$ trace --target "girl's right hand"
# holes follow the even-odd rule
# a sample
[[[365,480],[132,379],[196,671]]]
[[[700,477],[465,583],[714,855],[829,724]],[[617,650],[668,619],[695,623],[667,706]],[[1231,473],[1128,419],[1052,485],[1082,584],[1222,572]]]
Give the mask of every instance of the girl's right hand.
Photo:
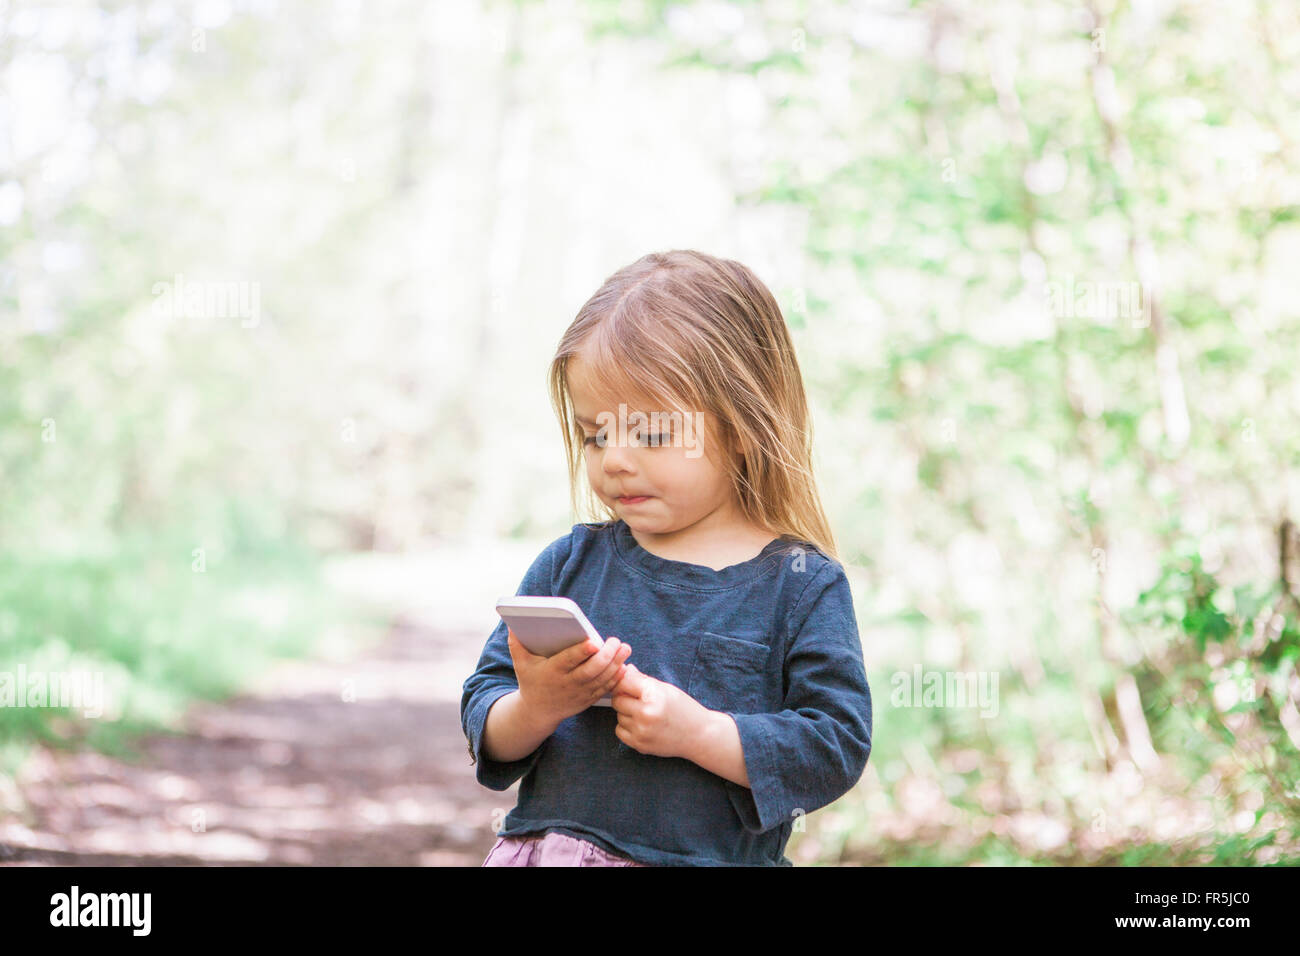
[[[525,648],[508,627],[508,645],[517,678],[522,706],[532,719],[545,726],[557,726],[562,720],[581,712],[612,691],[626,672],[625,662],[631,653],[631,647],[613,637],[607,638],[598,650],[590,638],[549,657],[533,654]]]

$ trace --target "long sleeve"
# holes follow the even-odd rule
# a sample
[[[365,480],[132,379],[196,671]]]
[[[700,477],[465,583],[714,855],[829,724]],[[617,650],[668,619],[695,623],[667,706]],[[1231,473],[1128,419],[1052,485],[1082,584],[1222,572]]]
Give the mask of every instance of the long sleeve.
[[[731,714],[738,726],[750,788],[726,781],[728,794],[747,831],[761,833],[829,804],[852,788],[863,775],[871,749],[872,705],[849,583],[841,566],[828,562],[808,585],[790,613],[789,642],[785,656],[786,691],[783,710],[777,713]]]
[[[517,677],[509,651],[507,624],[500,620],[487,641],[474,672],[464,683],[460,709],[461,721],[478,782],[489,789],[504,791],[530,771],[541,753],[541,745],[526,757],[513,761],[496,761],[483,753],[484,732],[488,713],[493,704],[504,695],[518,689]],[[551,543],[539,556],[525,574],[515,595],[552,596],[555,571],[561,566],[569,553],[570,535],[565,535]]]

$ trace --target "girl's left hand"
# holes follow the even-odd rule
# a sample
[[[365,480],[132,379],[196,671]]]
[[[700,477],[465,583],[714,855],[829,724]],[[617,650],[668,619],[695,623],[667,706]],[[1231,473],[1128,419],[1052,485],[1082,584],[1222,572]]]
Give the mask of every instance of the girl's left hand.
[[[675,685],[647,676],[628,662],[623,678],[611,693],[612,705],[617,714],[616,736],[625,744],[641,753],[667,757],[685,757],[691,742],[697,738],[706,724],[709,711],[697,701]]]

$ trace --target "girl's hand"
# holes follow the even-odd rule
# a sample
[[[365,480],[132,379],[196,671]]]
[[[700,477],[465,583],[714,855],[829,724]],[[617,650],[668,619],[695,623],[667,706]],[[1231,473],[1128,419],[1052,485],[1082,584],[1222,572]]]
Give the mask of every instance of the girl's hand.
[[[691,742],[701,733],[707,723],[707,715],[711,712],[684,691],[674,685],[645,675],[633,665],[626,665],[627,672],[613,692],[612,705],[617,714],[615,733],[619,740],[641,753],[667,757],[687,757]]]
[[[607,638],[598,650],[590,638],[549,657],[533,654],[525,648],[508,627],[508,645],[518,682],[521,704],[528,716],[540,725],[553,728],[566,718],[581,712],[611,691],[625,673],[625,662],[631,652],[631,647],[615,638]]]

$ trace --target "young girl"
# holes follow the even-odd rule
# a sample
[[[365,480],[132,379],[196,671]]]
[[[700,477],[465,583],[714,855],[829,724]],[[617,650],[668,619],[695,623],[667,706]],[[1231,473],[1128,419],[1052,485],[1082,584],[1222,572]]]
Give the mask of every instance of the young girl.
[[[569,462],[571,502],[577,511],[579,470],[585,469],[589,505],[609,520],[578,524],[547,547],[527,571],[517,593],[574,599],[606,641],[599,651],[588,641],[548,658],[530,654],[502,621],[488,639],[475,671],[464,683],[460,715],[479,783],[502,792],[521,779],[518,798],[483,865],[792,865],[783,850],[805,815],[836,800],[860,779],[871,751],[871,701],[851,593],[812,477],[810,420],[799,367],[780,308],[765,285],[744,265],[691,250],[647,255],[612,275],[582,308],[560,342],[550,370],[551,399],[560,417]],[[612,693],[613,707],[590,705]]]

